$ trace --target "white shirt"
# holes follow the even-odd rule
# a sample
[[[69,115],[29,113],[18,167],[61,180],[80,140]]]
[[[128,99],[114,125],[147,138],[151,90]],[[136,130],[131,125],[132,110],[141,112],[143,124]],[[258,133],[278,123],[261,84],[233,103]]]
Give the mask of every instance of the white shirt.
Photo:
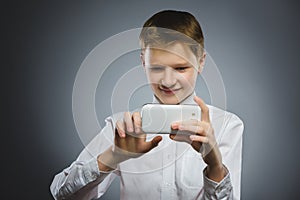
[[[106,125],[81,153],[77,159],[67,168],[55,176],[50,188],[55,199],[67,199],[70,197],[77,199],[93,199],[101,197],[105,192],[115,177],[120,176],[121,191],[120,195],[120,199],[240,199],[241,163],[242,165],[242,136],[244,127],[242,121],[234,114],[208,105],[210,112],[211,121],[224,164],[229,171],[222,181],[218,183],[211,180],[204,175],[206,165],[202,159],[201,154],[197,152],[188,143],[172,141],[167,134],[162,134],[163,139],[158,146],[139,158],[127,160],[118,165],[118,169],[110,173],[100,172],[98,166],[96,158],[100,154],[113,144],[113,140],[116,120],[123,118],[123,113],[116,114],[106,119]],[[180,104],[196,104],[193,100],[194,93]],[[155,136],[149,134],[146,139],[149,140]],[[154,103],[158,103],[156,99],[154,97]]]

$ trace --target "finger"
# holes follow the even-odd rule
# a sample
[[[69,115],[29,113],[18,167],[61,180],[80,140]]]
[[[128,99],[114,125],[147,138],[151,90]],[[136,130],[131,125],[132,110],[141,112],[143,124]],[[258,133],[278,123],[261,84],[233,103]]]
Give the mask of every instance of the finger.
[[[183,121],[175,121],[171,123],[171,128],[174,129],[178,129],[178,127],[181,123]]]
[[[178,122],[174,122],[171,124],[171,128],[174,129],[178,129],[179,125],[179,123]]]
[[[126,136],[125,132],[123,136],[120,136],[120,134],[116,128],[115,132],[115,136],[114,141],[115,145],[113,145],[121,149],[125,146],[126,142],[126,141],[125,135]]]
[[[180,125],[179,128],[180,131],[186,131],[193,134],[203,135],[205,134],[204,129],[202,126],[195,125],[197,126],[191,125]]]
[[[208,143],[208,137],[199,135],[190,135],[189,138],[190,136],[190,140],[192,140],[194,142],[195,141],[203,143]]]
[[[157,136],[155,137],[150,141],[146,143],[147,147],[147,151],[151,150],[152,149],[157,146],[158,146],[159,142],[163,139],[162,138],[161,136]]]
[[[125,132],[125,128],[124,123],[118,120],[116,123],[116,128],[119,136],[121,137],[125,137],[126,136]]]
[[[175,141],[184,142],[186,142],[190,144],[192,142],[189,137],[189,135],[181,134],[171,134],[169,135],[170,139],[171,139]]]
[[[141,130],[142,123],[140,113],[138,112],[134,112],[132,116],[134,127],[135,131],[137,134],[142,133]]]
[[[131,114],[129,112],[125,112],[124,115],[124,120],[127,133],[128,132],[132,133],[133,131],[133,124]]]
[[[172,123],[171,126],[173,129],[179,129],[179,126],[182,125],[186,126],[191,125],[199,125],[200,121],[193,119],[189,120],[183,121],[177,121]]]
[[[200,148],[201,148],[202,144],[201,142],[194,141],[193,140],[191,144],[194,149],[199,152]]]
[[[210,122],[209,111],[209,109],[205,103],[200,97],[196,96],[195,95],[194,100],[200,107],[201,109],[201,121]]]
[[[156,147],[162,139],[162,136],[158,136],[154,137],[151,141],[152,145],[152,147]]]

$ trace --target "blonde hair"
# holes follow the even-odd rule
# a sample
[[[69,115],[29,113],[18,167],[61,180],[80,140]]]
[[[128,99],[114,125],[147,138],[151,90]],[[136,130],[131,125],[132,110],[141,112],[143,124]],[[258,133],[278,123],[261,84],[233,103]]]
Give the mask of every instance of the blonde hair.
[[[140,43],[142,50],[149,46],[152,47],[158,45],[158,46],[165,45],[169,45],[175,42],[182,42],[188,45],[196,56],[202,56],[204,47],[204,40],[203,33],[201,27],[199,23],[193,15],[187,12],[181,11],[169,10],[165,10],[159,12],[155,14],[147,20],[144,24],[140,34]]]

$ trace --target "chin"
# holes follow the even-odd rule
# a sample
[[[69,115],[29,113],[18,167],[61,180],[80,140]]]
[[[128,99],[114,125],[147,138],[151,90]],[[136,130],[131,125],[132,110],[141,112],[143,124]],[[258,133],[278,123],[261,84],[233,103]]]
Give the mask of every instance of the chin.
[[[175,105],[181,102],[180,99],[179,99],[174,96],[172,97],[159,97],[160,102],[164,104],[166,104]]]

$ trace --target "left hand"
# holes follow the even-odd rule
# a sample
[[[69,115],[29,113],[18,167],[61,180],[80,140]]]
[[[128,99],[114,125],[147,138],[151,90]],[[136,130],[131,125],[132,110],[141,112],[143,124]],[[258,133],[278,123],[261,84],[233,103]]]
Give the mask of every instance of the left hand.
[[[219,169],[223,172],[222,157],[217,144],[214,133],[214,130],[210,121],[209,113],[209,109],[202,99],[196,96],[195,95],[194,100],[198,105],[201,109],[201,120],[190,120],[186,121],[176,122],[172,124],[172,129],[178,129],[176,130],[186,131],[190,133],[190,135],[182,134],[170,134],[170,139],[177,141],[186,142],[190,144],[197,152],[201,152],[204,162],[208,165],[208,169],[215,171]]]

